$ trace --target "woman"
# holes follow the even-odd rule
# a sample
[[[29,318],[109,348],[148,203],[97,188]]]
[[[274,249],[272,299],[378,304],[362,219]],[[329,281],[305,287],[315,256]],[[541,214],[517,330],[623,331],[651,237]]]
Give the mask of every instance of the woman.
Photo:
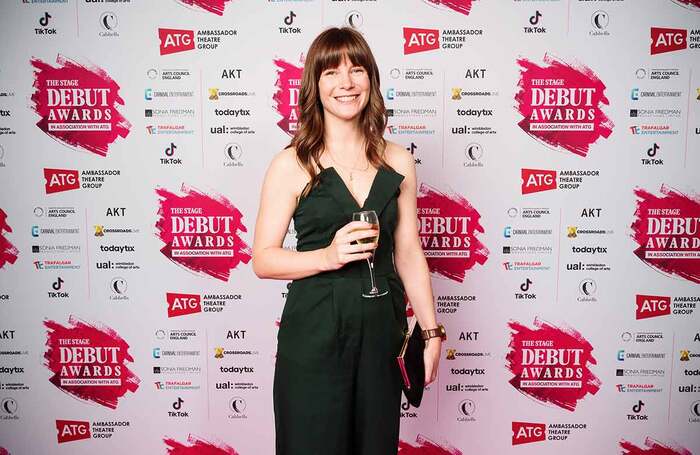
[[[312,43],[306,58],[299,98],[299,128],[289,146],[274,157],[266,173],[262,189],[253,248],[253,266],[257,277],[292,280],[281,318],[273,390],[277,455],[396,455],[398,445],[402,379],[396,361],[407,326],[404,291],[422,328],[437,328],[428,268],[419,242],[416,215],[416,178],[413,158],[404,148],[381,138],[387,121],[380,89],[378,68],[364,37],[350,28],[332,28],[321,33]],[[442,339],[434,336],[427,340],[424,353],[426,385],[436,378]],[[361,243],[356,241],[378,235],[367,222],[352,221],[352,213],[372,209],[379,215],[379,242]],[[363,298],[371,286],[367,260],[374,249],[374,268],[377,288],[386,294],[376,298]],[[292,216],[297,234],[297,252],[281,248]]]

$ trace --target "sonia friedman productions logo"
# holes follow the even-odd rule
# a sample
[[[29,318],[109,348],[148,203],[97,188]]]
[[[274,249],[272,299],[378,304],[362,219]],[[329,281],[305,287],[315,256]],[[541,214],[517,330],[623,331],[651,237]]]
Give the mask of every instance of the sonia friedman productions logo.
[[[136,392],[140,380],[125,366],[129,362],[133,362],[133,358],[128,352],[129,346],[112,328],[99,324],[92,325],[71,316],[66,327],[52,320],[43,321],[47,331],[46,351],[44,355],[44,365],[54,374],[48,380],[63,391],[79,399],[98,404],[116,410],[119,398],[121,398],[128,392]]]
[[[4,210],[0,209],[0,269],[4,268],[6,264],[14,264],[18,256],[18,250],[5,236],[5,232],[12,232],[12,229],[7,222],[7,216]]]
[[[641,188],[637,188],[634,192],[637,198],[637,207],[632,225],[632,237],[638,245],[634,252],[639,259],[662,273],[683,278],[695,283],[700,283],[700,200],[684,194],[662,184],[659,197]]]
[[[164,438],[163,441],[166,446],[167,454],[188,455],[210,454],[223,455],[239,455],[239,453],[232,447],[222,442],[212,442],[195,435],[189,434],[186,442],[183,443],[171,438]]]
[[[542,66],[521,57],[517,62],[521,68],[518,93],[516,95],[517,108],[523,118],[518,124],[522,130],[532,137],[558,150],[564,150],[583,157],[587,156],[590,145],[596,142],[601,137],[605,138],[609,137],[614,126],[602,110],[601,105],[610,105],[604,93],[606,87],[590,68],[583,65],[573,65],[546,54]]]
[[[274,60],[274,63],[277,68],[277,79],[275,84],[276,88],[273,96],[274,108],[282,118],[276,123],[283,131],[291,136],[296,133],[299,115],[299,108],[298,106],[304,60],[302,56],[300,60],[301,65],[299,66],[279,58]]]
[[[243,225],[241,212],[227,199],[221,195],[210,196],[183,184],[179,195],[162,188],[155,189],[159,199],[159,218],[156,223],[157,235],[165,244],[160,252],[170,260],[192,271],[224,281],[228,281],[231,271],[241,263],[247,264],[251,258],[251,249],[239,236],[239,232],[247,232],[247,228]]]
[[[102,69],[96,66],[83,65],[58,54],[56,61],[56,68],[34,57],[30,62],[34,69],[34,92],[31,98],[33,103],[32,108],[41,118],[36,125],[47,134],[65,145],[101,156],[107,156],[111,144],[119,137],[126,138],[132,125],[117,110],[118,105],[124,105],[124,101],[119,95],[119,85]]]
[[[513,321],[508,324],[511,332],[510,350],[506,357],[507,367],[515,376],[508,382],[519,391],[543,403],[549,403],[570,411],[574,411],[578,402],[589,394],[596,395],[602,382],[590,371],[590,365],[598,363],[592,355],[593,347],[579,332],[572,328],[560,328],[535,318],[534,324],[535,328],[531,329],[517,322]]]
[[[424,183],[420,187],[417,202],[417,212],[419,223],[419,237],[431,272],[438,274],[455,281],[462,282],[466,275],[466,271],[471,269],[476,264],[484,265],[488,257],[489,251],[476,236],[480,233],[484,234],[484,228],[480,223],[481,215],[465,198],[457,194],[449,195],[441,192]]]

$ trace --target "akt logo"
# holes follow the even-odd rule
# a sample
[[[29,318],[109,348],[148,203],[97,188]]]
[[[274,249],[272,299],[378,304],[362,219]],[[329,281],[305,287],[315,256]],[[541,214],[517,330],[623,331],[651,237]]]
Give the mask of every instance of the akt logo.
[[[684,29],[666,28],[653,27],[650,29],[651,41],[650,53],[652,55],[685,49],[687,48],[687,36],[688,32]]]
[[[160,55],[164,55],[181,52],[194,49],[194,34],[193,30],[168,29],[160,28],[158,30],[160,42]]]
[[[62,443],[67,442],[85,439],[90,439],[90,425],[88,421],[56,420],[57,436],[58,443]]]
[[[196,313],[202,312],[201,301],[201,296],[197,294],[166,293],[166,297],[168,306],[168,318],[173,317]]]
[[[649,318],[666,315],[669,315],[671,311],[670,297],[664,296],[636,295],[636,318],[637,320]]]
[[[439,30],[434,29],[409,28],[405,27],[403,28],[404,46],[404,55],[439,49]]]
[[[521,169],[522,189],[522,194],[527,194],[556,189],[556,182],[557,174],[555,170]]]
[[[44,168],[45,188],[46,194],[50,194],[60,192],[76,189],[79,189],[80,185],[78,171],[76,170],[56,169]]]
[[[512,422],[512,445],[516,445],[541,441],[545,441],[546,424],[540,423]]]

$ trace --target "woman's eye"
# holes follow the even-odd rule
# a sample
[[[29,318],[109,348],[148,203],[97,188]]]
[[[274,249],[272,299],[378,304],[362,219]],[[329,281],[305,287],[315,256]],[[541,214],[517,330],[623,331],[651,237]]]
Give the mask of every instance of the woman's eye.
[[[355,68],[354,67],[353,72],[360,73],[364,72],[364,68],[358,67],[360,68]]]

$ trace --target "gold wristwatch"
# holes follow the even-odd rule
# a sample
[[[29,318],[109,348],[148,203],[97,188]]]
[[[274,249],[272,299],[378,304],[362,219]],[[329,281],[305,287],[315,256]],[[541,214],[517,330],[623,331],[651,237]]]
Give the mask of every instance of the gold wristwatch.
[[[444,342],[447,338],[445,329],[442,324],[438,324],[437,328],[432,329],[422,330],[421,334],[424,341],[434,337],[440,337]]]

